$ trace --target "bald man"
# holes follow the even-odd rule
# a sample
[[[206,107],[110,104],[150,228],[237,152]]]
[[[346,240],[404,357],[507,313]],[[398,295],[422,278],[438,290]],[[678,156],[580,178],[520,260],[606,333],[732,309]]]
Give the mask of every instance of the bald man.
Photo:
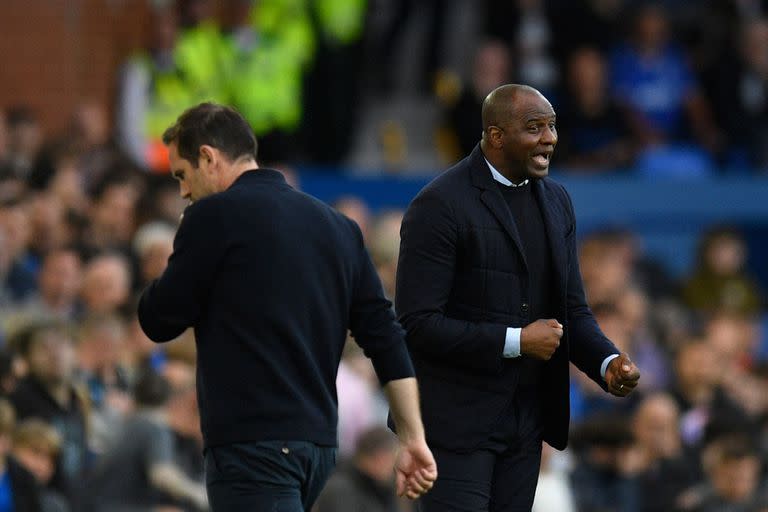
[[[546,177],[557,140],[554,108],[536,89],[521,85],[505,85],[491,92],[482,104],[483,138],[470,155],[427,185],[412,202],[403,220],[395,306],[404,327],[420,385],[427,438],[441,472],[432,492],[421,500],[422,512],[479,511],[507,512],[530,511],[538,478],[542,440],[561,450],[567,445],[569,416],[569,360],[608,392],[624,397],[634,389],[640,376],[637,367],[602,333],[586,302],[576,255],[575,219],[571,200],[563,187]]]

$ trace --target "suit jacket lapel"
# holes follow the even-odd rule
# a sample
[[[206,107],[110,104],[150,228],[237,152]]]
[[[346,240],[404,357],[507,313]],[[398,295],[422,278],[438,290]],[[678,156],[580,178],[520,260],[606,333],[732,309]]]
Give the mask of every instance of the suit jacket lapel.
[[[567,261],[566,248],[564,240],[564,220],[557,210],[558,200],[551,192],[544,187],[543,180],[535,180],[534,183],[536,196],[543,218],[548,239],[552,254],[552,261],[555,280],[558,290],[562,290],[566,289],[564,269]]]
[[[482,189],[480,199],[496,218],[513,241],[527,269],[527,263],[520,236],[508,206],[497,185],[486,162],[479,145],[477,145],[469,157],[471,161],[471,174],[473,185]]]

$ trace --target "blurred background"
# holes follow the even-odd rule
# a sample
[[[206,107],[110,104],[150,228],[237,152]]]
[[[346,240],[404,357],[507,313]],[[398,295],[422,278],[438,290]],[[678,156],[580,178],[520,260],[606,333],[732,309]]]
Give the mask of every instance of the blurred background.
[[[359,223],[390,299],[393,295],[402,212],[422,185],[470,152],[481,135],[480,108],[485,95],[503,82],[534,85],[550,99],[558,115],[559,140],[551,174],[572,193],[579,225],[581,267],[590,303],[605,333],[637,362],[644,376],[631,400],[614,400],[574,369],[572,373],[572,441],[566,453],[545,450],[535,512],[768,511],[768,130],[768,1],[753,0],[4,0],[0,26],[0,495],[0,510],[37,510],[32,503],[40,499],[44,511],[204,511],[201,446],[194,389],[194,343],[190,332],[171,344],[156,346],[143,336],[135,318],[135,301],[143,286],[163,272],[184,203],[167,171],[167,156],[160,134],[186,108],[206,99],[231,104],[244,114],[260,139],[259,164],[280,169],[293,185],[332,204]],[[393,497],[391,482],[394,443],[383,427],[387,409],[369,362],[350,339],[338,374],[341,464],[317,505],[317,512],[411,510]]]

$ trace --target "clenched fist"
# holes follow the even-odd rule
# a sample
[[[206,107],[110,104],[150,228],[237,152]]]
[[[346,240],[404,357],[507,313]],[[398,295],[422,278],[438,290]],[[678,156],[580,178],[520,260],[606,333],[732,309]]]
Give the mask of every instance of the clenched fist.
[[[563,327],[556,319],[539,319],[528,325],[521,330],[520,345],[521,353],[539,360],[549,360],[555,351],[559,346],[561,337],[563,336]]]

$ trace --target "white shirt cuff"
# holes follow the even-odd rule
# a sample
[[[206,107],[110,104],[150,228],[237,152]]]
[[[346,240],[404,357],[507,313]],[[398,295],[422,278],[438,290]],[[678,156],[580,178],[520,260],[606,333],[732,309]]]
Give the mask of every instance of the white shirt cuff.
[[[508,327],[506,330],[505,342],[503,352],[503,358],[515,358],[521,355],[520,349],[521,328]]]
[[[620,356],[618,355],[620,354],[613,354],[605,358],[601,366],[600,371],[603,380],[605,380],[606,371],[609,364],[612,360]]]

